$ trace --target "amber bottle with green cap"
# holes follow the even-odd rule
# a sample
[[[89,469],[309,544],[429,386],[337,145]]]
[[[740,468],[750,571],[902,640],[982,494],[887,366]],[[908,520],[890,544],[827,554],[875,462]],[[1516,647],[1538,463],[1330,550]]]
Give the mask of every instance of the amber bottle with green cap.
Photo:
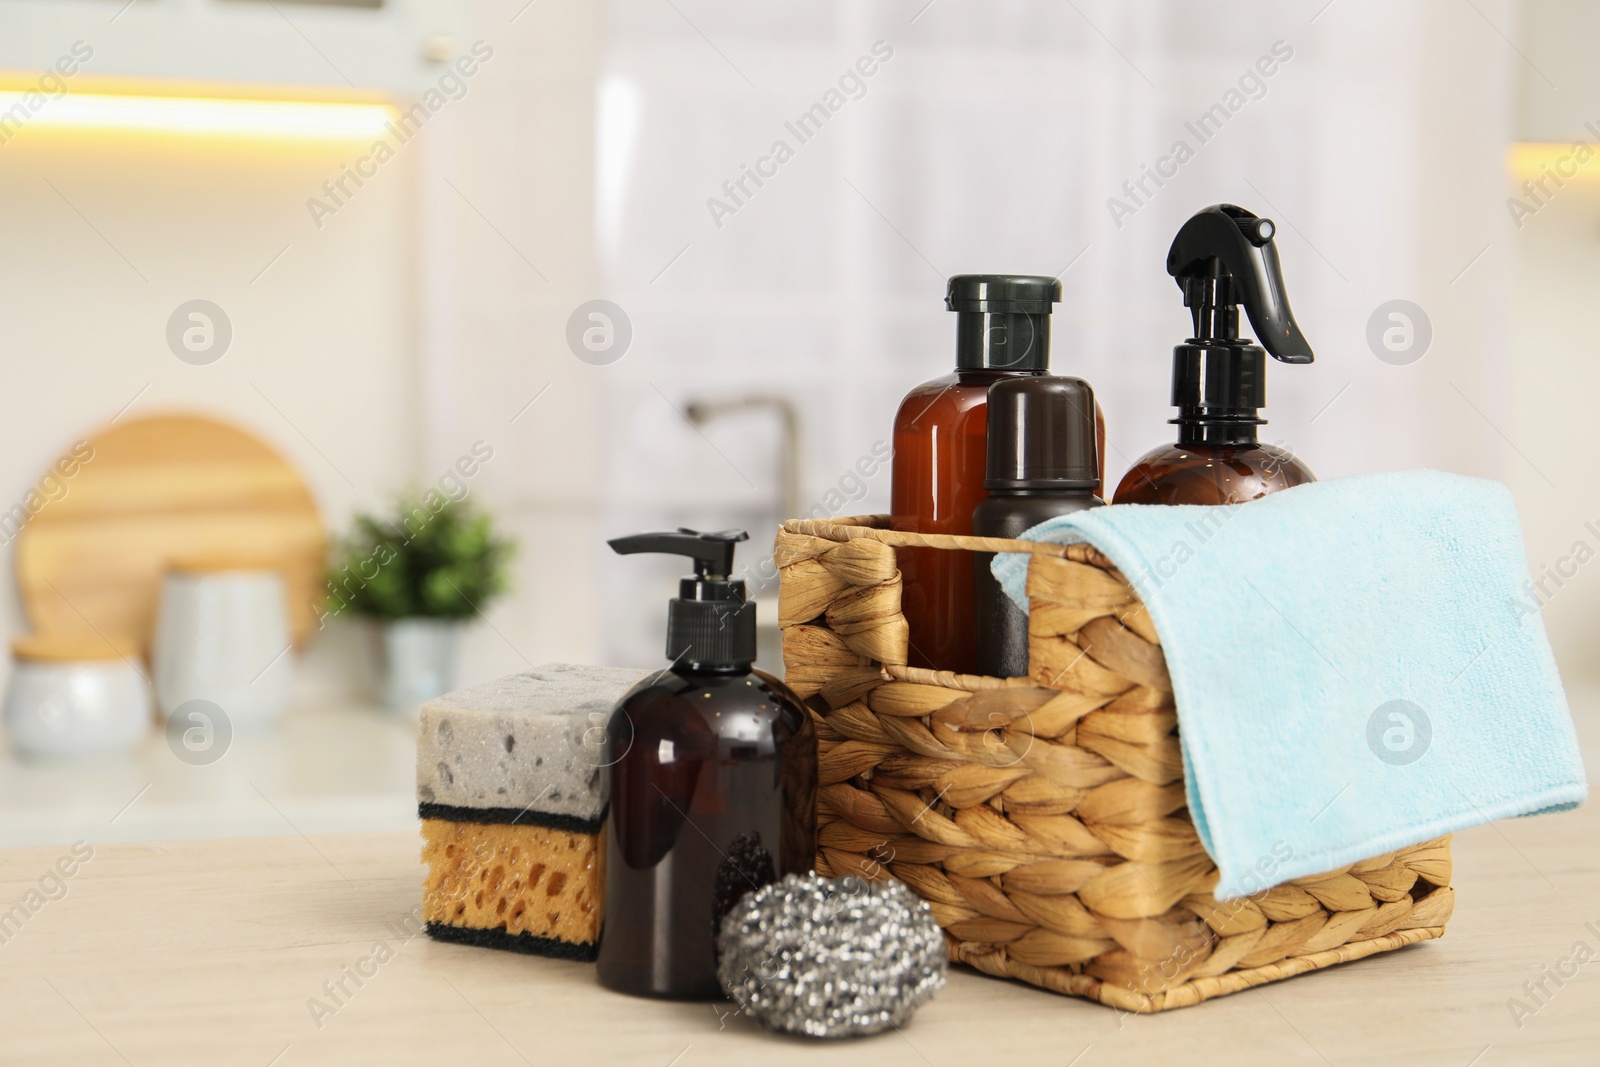
[[[945,306],[957,315],[956,371],[923,384],[906,395],[895,418],[890,517],[895,530],[928,534],[970,535],[973,509],[984,500],[987,445],[987,400],[990,387],[1005,379],[1042,375],[1049,371],[1051,311],[1061,294],[1060,281],[1045,275],[957,275],[949,279]],[[902,575],[902,610],[910,628],[909,665],[971,674],[977,669],[976,638],[973,628],[973,575],[971,553],[933,548],[898,548],[897,559]],[[1103,421],[1098,431],[1103,442]]]

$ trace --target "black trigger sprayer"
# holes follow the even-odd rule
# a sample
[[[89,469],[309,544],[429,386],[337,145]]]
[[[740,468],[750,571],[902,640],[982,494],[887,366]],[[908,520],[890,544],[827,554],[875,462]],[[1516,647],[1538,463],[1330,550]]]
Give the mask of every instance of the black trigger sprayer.
[[[1311,470],[1289,450],[1258,441],[1259,411],[1265,404],[1265,355],[1288,364],[1310,364],[1315,356],[1293,316],[1282,278],[1273,222],[1234,205],[1220,204],[1195,213],[1179,230],[1169,251],[1165,266],[1180,288],[1192,318],[1193,336],[1173,349],[1172,404],[1178,408],[1179,442],[1146,453],[1124,477],[1115,494],[1114,503],[1207,504],[1237,503],[1315,480]],[[1239,336],[1239,305],[1243,306],[1260,344]]]

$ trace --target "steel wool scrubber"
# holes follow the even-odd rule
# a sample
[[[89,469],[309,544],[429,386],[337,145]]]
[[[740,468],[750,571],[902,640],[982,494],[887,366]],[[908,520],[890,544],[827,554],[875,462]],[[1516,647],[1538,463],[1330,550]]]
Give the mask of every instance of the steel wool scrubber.
[[[724,918],[719,936],[719,978],[723,988],[744,1012],[772,1030],[818,1037],[864,1036],[902,1024],[945,983],[947,960],[944,938],[927,905],[898,880],[870,882],[855,876],[829,879],[810,873],[790,876],[744,896]]]

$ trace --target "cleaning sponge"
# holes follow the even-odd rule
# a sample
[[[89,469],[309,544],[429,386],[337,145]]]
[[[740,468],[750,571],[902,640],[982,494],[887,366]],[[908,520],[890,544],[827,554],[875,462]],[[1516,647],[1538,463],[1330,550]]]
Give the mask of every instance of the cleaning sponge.
[[[605,725],[615,704],[647,671],[553,664],[447,694],[423,705],[418,738],[417,789],[427,872],[422,905],[429,933],[435,938],[575,959],[594,959],[603,911],[604,851],[600,840],[609,781],[604,763]]]

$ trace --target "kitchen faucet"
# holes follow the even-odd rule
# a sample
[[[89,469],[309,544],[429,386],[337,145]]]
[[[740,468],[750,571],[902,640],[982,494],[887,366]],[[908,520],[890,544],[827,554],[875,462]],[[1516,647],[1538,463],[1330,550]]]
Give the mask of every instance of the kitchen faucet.
[[[777,412],[781,425],[780,459],[782,473],[779,521],[801,516],[805,508],[801,485],[801,433],[799,415],[795,405],[787,398],[770,394],[752,394],[745,397],[721,400],[693,400],[686,405],[685,414],[697,429],[718,416],[753,409],[764,408]]]

